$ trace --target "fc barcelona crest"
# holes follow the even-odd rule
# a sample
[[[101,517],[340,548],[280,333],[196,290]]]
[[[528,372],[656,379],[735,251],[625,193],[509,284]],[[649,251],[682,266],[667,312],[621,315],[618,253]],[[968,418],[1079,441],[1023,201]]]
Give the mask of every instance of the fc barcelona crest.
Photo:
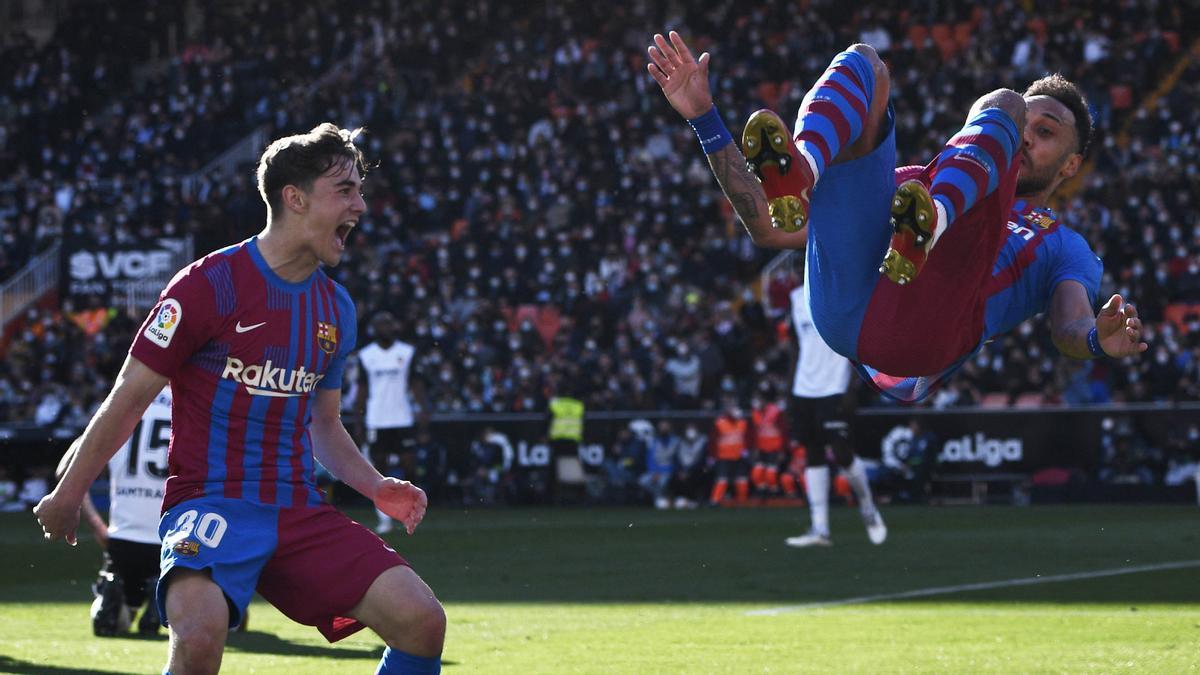
[[[337,347],[337,329],[336,325],[324,322],[318,322],[317,327],[317,340],[319,348],[328,354],[333,354]]]
[[[1035,225],[1041,229],[1047,229],[1053,224],[1055,219],[1052,214],[1042,209],[1034,209],[1024,217],[1031,225]]]

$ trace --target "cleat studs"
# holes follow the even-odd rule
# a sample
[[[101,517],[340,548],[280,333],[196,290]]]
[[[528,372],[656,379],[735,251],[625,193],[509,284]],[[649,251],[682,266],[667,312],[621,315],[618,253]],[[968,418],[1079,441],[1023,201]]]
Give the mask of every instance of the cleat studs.
[[[776,145],[782,145],[783,143],[783,139],[781,135],[777,134],[776,134],[773,139],[773,143]]]
[[[752,138],[747,138],[745,142],[745,146],[752,148],[756,146],[756,141]]]

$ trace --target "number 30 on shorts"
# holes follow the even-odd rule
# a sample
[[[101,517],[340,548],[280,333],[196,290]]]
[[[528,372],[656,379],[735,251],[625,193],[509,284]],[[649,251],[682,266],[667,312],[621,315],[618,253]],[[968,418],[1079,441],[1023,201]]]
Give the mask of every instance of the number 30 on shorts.
[[[192,535],[202,543],[211,548],[218,546],[227,529],[227,521],[219,514],[210,512],[201,515],[194,508],[181,514],[178,519],[173,533],[174,537],[182,539]]]

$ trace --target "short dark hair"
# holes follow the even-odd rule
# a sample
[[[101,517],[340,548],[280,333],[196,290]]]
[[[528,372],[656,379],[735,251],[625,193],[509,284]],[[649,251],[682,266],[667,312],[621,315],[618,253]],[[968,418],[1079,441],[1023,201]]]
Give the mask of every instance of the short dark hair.
[[[1060,74],[1054,73],[1033,82],[1023,94],[1026,98],[1034,96],[1048,96],[1061,103],[1071,111],[1075,119],[1075,129],[1077,136],[1077,152],[1086,158],[1092,140],[1093,122],[1087,101],[1076,85],[1065,78]]]
[[[256,173],[259,193],[273,213],[281,206],[282,189],[288,185],[295,185],[305,190],[310,190],[315,180],[325,174],[336,165],[350,160],[357,168],[361,177],[365,177],[367,168],[361,151],[353,142],[364,129],[346,130],[327,122],[314,127],[310,132],[284,137],[273,141],[265,150],[259,160]]]

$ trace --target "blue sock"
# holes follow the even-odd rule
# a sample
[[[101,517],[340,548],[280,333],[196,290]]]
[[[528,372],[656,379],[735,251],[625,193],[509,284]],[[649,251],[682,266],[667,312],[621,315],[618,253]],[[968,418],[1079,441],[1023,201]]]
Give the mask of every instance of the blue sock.
[[[831,64],[806,95],[801,105],[793,138],[804,157],[812,164],[814,179],[818,179],[828,165],[834,161],[841,149],[857,140],[861,134],[872,102],[875,85],[875,74],[870,62],[858,52],[844,51],[835,56]]]
[[[987,108],[970,118],[962,130],[950,139],[936,161],[929,190],[931,197],[942,205],[947,214],[946,223],[947,227],[958,217],[996,189],[1001,179],[1007,172],[1021,144],[1020,133],[1011,117],[999,108]]]
[[[385,650],[375,674],[380,675],[438,675],[441,671],[441,662],[440,657],[421,657],[413,655],[389,647]]]

